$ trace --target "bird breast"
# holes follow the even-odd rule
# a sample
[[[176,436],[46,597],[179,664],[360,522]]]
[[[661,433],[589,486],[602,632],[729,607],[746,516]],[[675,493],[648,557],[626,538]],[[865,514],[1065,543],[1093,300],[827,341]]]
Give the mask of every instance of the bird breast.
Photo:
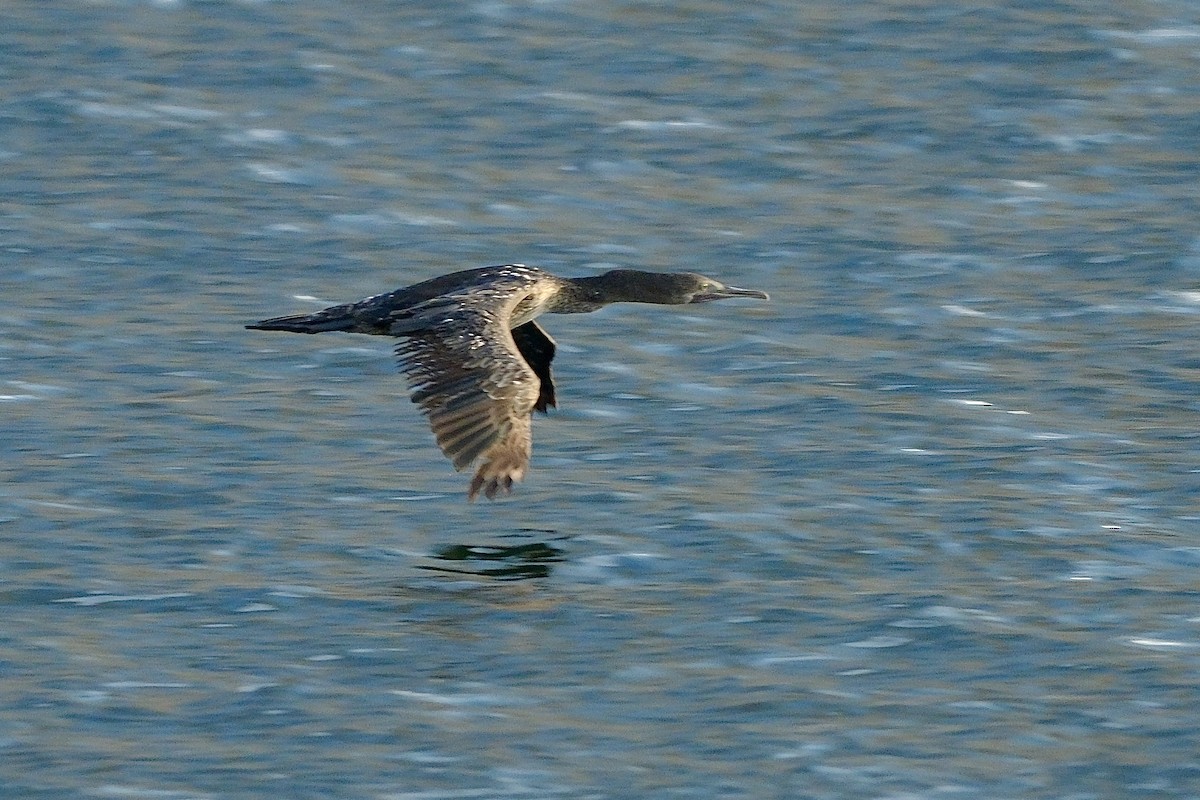
[[[530,294],[518,302],[511,313],[509,323],[510,330],[531,321],[542,314],[545,310],[545,299],[535,294]]]

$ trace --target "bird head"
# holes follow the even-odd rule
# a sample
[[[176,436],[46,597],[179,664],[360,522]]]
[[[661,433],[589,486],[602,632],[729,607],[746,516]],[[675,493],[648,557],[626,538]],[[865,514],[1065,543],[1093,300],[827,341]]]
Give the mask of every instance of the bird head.
[[[764,292],[733,287],[695,273],[662,273],[623,269],[610,271],[594,279],[582,279],[583,283],[596,283],[596,290],[605,302],[637,302],[672,305],[702,303],[733,297],[750,297],[766,300],[770,297]]]
[[[769,295],[763,291],[746,289],[727,285],[713,279],[694,273],[683,273],[692,291],[689,298],[683,302],[690,304],[704,303],[722,299],[738,297],[746,297],[769,300]]]

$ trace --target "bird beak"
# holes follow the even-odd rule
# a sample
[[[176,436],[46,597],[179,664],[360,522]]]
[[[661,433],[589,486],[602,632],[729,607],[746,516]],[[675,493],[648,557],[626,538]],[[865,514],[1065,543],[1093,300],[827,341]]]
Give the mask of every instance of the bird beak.
[[[709,292],[700,293],[692,297],[691,303],[699,303],[708,302],[721,299],[737,297],[747,297],[765,300],[770,300],[769,295],[764,292],[756,290],[744,289],[732,286],[723,285]]]

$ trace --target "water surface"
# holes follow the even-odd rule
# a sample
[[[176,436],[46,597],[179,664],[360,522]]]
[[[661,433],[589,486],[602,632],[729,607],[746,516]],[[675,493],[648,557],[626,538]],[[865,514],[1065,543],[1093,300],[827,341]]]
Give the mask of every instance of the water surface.
[[[71,2],[10,8],[0,40],[0,249],[1,579],[0,775],[8,797],[335,798],[1196,797],[1200,790],[1198,586],[1200,214],[1196,203],[1200,21],[1192,4],[857,4],[708,2],[661,6],[579,3]],[[513,260],[576,276],[617,266],[691,270],[772,293],[772,302],[666,309],[630,305],[544,322],[559,342],[560,411],[536,421],[534,468],[511,501],[467,505],[466,482],[438,453],[382,338],[251,333],[245,322],[374,294],[452,270]]]

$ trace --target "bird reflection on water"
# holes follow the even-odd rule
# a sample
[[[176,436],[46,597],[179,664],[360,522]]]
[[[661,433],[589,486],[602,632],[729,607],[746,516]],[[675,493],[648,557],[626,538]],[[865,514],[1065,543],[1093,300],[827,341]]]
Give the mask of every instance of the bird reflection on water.
[[[463,566],[421,565],[417,567],[423,570],[506,580],[519,580],[549,577],[551,565],[565,560],[564,549],[542,541],[508,546],[455,544],[445,547],[435,553],[433,558],[446,562],[457,562]],[[555,534],[553,530],[541,530],[523,529],[524,533]]]

